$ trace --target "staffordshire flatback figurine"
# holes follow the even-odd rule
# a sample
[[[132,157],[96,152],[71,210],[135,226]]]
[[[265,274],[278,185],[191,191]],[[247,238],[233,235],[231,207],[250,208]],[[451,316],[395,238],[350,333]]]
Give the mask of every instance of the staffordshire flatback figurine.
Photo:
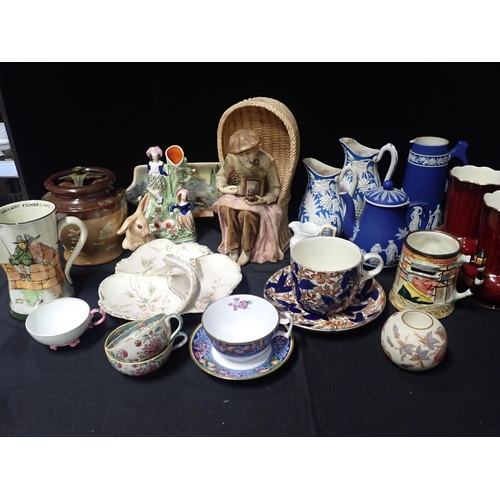
[[[177,242],[182,242],[196,240],[196,234],[194,217],[192,213],[194,206],[186,199],[189,192],[185,185],[196,172],[188,164],[181,146],[173,145],[165,150],[165,163],[161,162],[162,150],[157,146],[150,147],[146,153],[151,159],[148,165],[147,190],[151,197],[145,212],[152,235],[156,238],[165,238]]]
[[[242,267],[250,261],[262,263],[267,261],[276,262],[284,258],[278,242],[278,230],[282,215],[281,209],[276,202],[281,190],[281,186],[274,158],[269,154],[259,148],[260,136],[256,131],[249,129],[241,129],[232,134],[229,140],[228,153],[223,165],[216,176],[216,188],[223,196],[211,207],[218,213],[222,234],[222,240],[218,252],[227,254]]]
[[[163,151],[157,146],[152,146],[146,151],[146,155],[151,159],[148,164],[147,187],[147,191],[154,196],[158,204],[162,204],[163,198],[160,192],[167,186],[168,182],[167,173],[163,170],[164,164],[161,158]]]

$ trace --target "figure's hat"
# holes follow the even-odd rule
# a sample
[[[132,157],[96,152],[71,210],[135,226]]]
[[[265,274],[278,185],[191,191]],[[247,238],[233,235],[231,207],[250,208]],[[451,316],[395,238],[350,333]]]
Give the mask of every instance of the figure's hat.
[[[259,134],[255,130],[249,129],[240,129],[233,133],[229,139],[228,148],[228,152],[231,154],[238,154],[251,149],[258,145],[261,140]]]

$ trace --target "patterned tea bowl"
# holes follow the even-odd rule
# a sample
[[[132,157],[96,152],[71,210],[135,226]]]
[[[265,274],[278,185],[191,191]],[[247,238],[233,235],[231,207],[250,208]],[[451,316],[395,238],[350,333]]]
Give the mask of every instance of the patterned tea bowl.
[[[253,295],[242,294],[233,295],[220,299],[209,305],[203,314],[201,320],[203,327],[211,341],[213,348],[223,356],[227,356],[234,361],[248,361],[262,354],[270,345],[273,338],[279,335],[289,338],[293,327],[293,318],[287,313],[285,318],[280,318],[277,309],[269,302],[263,298]],[[286,326],[286,331],[279,330],[281,325]]]
[[[106,356],[110,364],[117,370],[125,375],[134,376],[140,376],[147,375],[156,371],[166,363],[172,351],[181,347],[187,342],[188,336],[183,332],[178,331],[171,336],[167,345],[155,356],[141,361],[127,362],[111,355],[106,348],[106,347],[114,338],[115,334],[113,331],[108,337],[105,343],[105,350]]]
[[[127,323],[113,330],[105,344],[105,348],[106,352],[116,359],[126,362],[133,362],[142,361],[153,358],[165,349],[171,337],[176,335],[183,326],[183,318],[177,314],[172,314],[168,315],[159,313],[145,320],[138,320]],[[172,319],[177,320],[177,328],[173,330],[171,324]]]

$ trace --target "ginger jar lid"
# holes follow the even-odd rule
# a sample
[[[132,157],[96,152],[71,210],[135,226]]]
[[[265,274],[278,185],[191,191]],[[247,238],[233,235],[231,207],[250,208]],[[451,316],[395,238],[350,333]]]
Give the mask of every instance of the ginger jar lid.
[[[382,186],[373,189],[366,193],[365,200],[370,204],[383,207],[398,207],[403,206],[409,203],[409,199],[403,190],[394,188],[393,183],[391,180],[384,181]]]
[[[118,208],[116,204],[120,204],[125,197],[125,191],[122,187],[114,185],[116,178],[115,174],[109,169],[98,167],[84,167],[80,166],[52,174],[43,184],[48,191],[42,198],[52,201],[56,204],[58,212],[84,213],[89,212],[101,213],[103,209]]]

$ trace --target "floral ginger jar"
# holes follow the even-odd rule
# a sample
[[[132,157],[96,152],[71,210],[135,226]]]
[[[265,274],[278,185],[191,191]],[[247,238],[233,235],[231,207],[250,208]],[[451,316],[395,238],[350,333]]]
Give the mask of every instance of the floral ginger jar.
[[[397,312],[390,316],[382,328],[381,341],[382,348],[389,359],[397,366],[409,371],[422,371],[430,369],[438,365],[445,355],[447,348],[447,333],[441,322],[430,314],[420,310],[406,310]]]

